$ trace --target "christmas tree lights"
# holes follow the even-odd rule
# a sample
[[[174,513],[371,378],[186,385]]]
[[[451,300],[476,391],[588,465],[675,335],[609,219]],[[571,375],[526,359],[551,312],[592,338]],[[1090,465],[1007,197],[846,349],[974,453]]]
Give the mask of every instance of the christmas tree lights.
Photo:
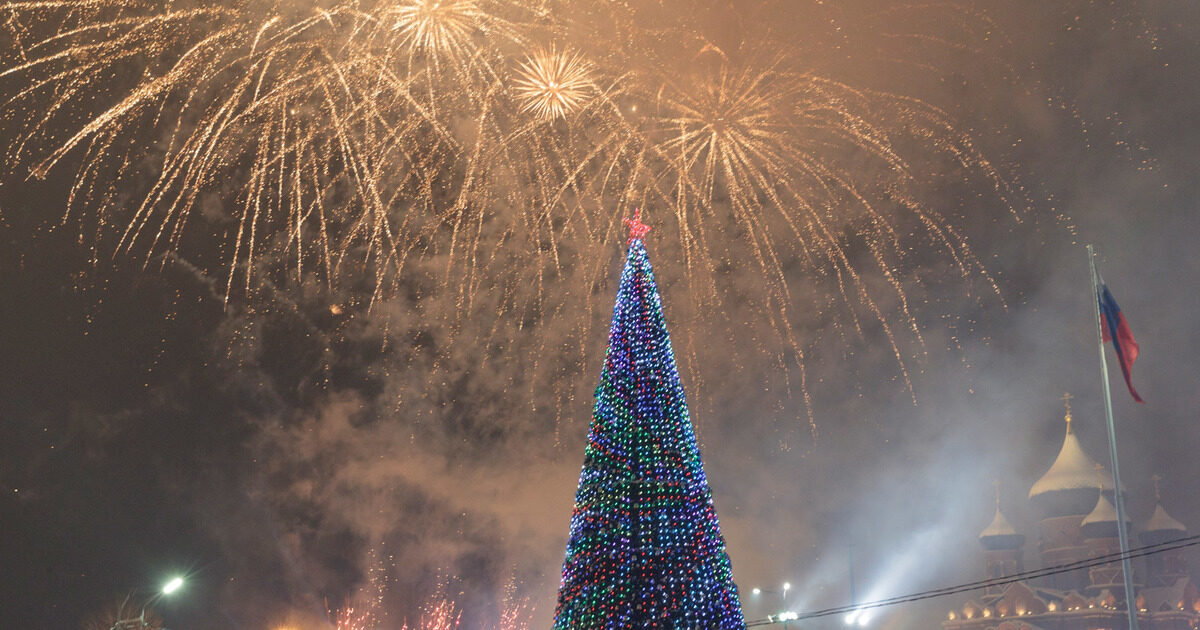
[[[572,520],[553,627],[557,630],[631,629],[720,630],[745,628],[744,619],[678,374],[659,295],[642,238],[649,229],[636,218],[630,224],[630,244],[615,306],[606,359],[598,388]]]

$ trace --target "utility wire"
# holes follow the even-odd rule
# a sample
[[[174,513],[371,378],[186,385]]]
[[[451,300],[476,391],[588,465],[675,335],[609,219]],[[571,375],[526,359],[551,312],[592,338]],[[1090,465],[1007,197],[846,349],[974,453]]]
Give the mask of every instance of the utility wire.
[[[1137,558],[1182,548],[1200,545],[1200,534],[1132,549],[1126,554],[1117,552],[1087,559],[1019,573],[999,578],[987,579],[913,593],[864,603],[828,608],[806,613],[801,613],[787,621],[800,621],[918,601],[996,586],[1011,584],[1029,579],[1048,576],[1108,564],[1114,561]],[[773,617],[747,622],[747,628],[782,623]]]

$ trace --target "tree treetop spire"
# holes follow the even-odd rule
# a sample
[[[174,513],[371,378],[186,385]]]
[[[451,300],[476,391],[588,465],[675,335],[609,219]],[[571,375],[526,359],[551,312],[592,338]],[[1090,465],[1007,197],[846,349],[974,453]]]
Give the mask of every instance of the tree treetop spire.
[[[651,227],[641,222],[640,218],[641,214],[640,207],[635,209],[635,213],[633,219],[625,218],[624,221],[629,229],[629,233],[628,242],[631,243],[635,240],[642,240],[647,233],[651,230]]]

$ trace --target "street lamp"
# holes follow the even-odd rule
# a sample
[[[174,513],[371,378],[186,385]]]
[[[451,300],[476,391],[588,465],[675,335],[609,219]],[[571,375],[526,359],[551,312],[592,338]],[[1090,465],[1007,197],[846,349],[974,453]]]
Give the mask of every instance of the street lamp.
[[[799,618],[799,613],[795,611],[784,611],[774,615],[768,615],[767,619],[768,623],[782,623],[784,628],[788,628],[788,622],[798,620]]]
[[[844,623],[849,626],[857,625],[861,627],[867,627],[871,617],[871,612],[863,608],[859,608],[846,615],[844,618]]]
[[[778,591],[756,587],[752,588],[751,592],[755,596],[759,596],[764,593],[779,596],[781,605],[786,608],[786,599],[788,591],[793,587],[789,582],[784,582],[780,591]]]
[[[143,630],[147,627],[145,621],[145,613],[150,604],[165,596],[171,595],[176,592],[183,586],[184,582],[182,577],[176,576],[170,580],[155,594],[143,603],[139,617],[120,620],[116,621],[109,630]],[[131,591],[122,605],[120,610],[124,610],[125,606],[136,591]]]
[[[777,622],[782,621],[787,629],[787,621],[795,619],[795,613],[786,611],[787,605],[787,593],[793,587],[789,582],[784,582],[780,591],[769,590],[756,587],[752,588],[752,594],[759,597],[763,592],[779,596],[781,612],[777,615],[768,615],[768,619],[772,619]]]
[[[179,589],[183,584],[183,577],[176,576],[166,583],[162,589],[162,595],[170,595]]]

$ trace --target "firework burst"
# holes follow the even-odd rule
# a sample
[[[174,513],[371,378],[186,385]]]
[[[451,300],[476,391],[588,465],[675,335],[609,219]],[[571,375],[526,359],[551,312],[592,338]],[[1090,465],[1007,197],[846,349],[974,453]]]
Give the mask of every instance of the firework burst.
[[[654,154],[666,163],[667,179],[674,183],[669,201],[684,234],[696,234],[698,248],[712,248],[702,217],[714,211],[719,192],[747,236],[750,252],[764,273],[782,316],[778,324],[792,341],[787,310],[792,301],[783,266],[791,259],[814,270],[832,272],[842,303],[862,305],[884,333],[907,381],[906,359],[897,337],[896,322],[909,330],[919,346],[923,342],[901,280],[893,270],[902,265],[906,244],[897,226],[913,221],[928,243],[949,249],[964,277],[986,273],[966,242],[940,214],[917,202],[910,161],[896,143],[899,135],[888,121],[906,120],[911,132],[940,138],[935,150],[972,161],[991,176],[994,187],[1005,187],[965,136],[955,134],[944,113],[916,101],[861,91],[839,82],[783,69],[781,60],[772,60],[757,67],[732,69],[724,61],[690,82],[669,81],[661,94],[659,128],[650,133]],[[882,295],[863,279],[864,269],[850,260],[845,247],[845,225],[852,225],[869,250],[876,271],[887,279],[888,299],[898,304],[899,320],[892,320],[879,305]],[[881,179],[863,179],[828,157],[839,152],[876,162],[872,172],[887,174]],[[849,321],[860,335],[864,331],[856,309],[849,309]],[[889,203],[888,196],[904,198],[908,203]]]
[[[400,35],[399,45],[415,53],[424,52],[437,57],[461,58],[469,54],[471,36],[482,29],[483,13],[473,0],[406,0],[387,12],[393,23],[391,29]]]
[[[151,261],[185,260],[201,274],[221,274],[225,298],[318,284],[347,303],[373,305],[382,297],[415,293],[446,296],[437,316],[453,331],[481,310],[514,316],[515,326],[487,325],[472,341],[543,355],[546,346],[519,342],[525,320],[563,316],[587,320],[594,306],[588,290],[546,302],[546,286],[569,275],[577,286],[594,287],[605,277],[607,247],[621,240],[619,218],[639,205],[675,224],[660,232],[676,242],[698,303],[719,297],[715,271],[722,261],[746,261],[767,279],[757,302],[792,354],[804,355],[807,341],[796,336],[795,266],[807,269],[805,294],[834,321],[862,333],[864,318],[882,327],[900,365],[923,352],[920,328],[907,300],[902,273],[913,250],[945,250],[965,278],[988,278],[950,217],[926,205],[918,172],[948,167],[949,177],[978,180],[1011,209],[1020,204],[997,171],[941,111],[916,99],[863,89],[809,72],[772,39],[728,57],[685,20],[665,27],[615,3],[554,4],[548,0],[336,0],[307,13],[278,0],[204,2],[182,8],[166,0],[61,0],[9,4],[4,27],[11,31],[0,72],[4,121],[13,129],[3,157],[38,177],[75,167],[64,220],[76,217],[81,239],[107,250]],[[570,47],[530,48],[534,41],[570,42]]]
[[[591,67],[578,52],[559,51],[552,47],[547,50],[538,50],[521,63],[513,89],[522,103],[522,111],[528,112],[546,120],[564,118],[576,111],[587,101],[594,89],[594,83],[590,75]]]

